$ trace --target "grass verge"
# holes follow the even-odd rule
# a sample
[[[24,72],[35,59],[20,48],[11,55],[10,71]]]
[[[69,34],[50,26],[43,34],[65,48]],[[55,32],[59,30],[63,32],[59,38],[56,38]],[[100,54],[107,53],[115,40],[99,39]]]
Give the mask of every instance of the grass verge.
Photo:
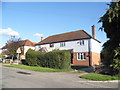
[[[22,69],[34,71],[43,72],[65,72],[73,70],[71,69],[55,69],[42,67],[37,66],[33,66],[21,65],[4,65],[2,66],[9,67],[13,67]]]
[[[120,77],[114,76],[105,75],[94,73],[90,73],[86,74],[79,77],[82,78],[96,81],[101,81],[114,80],[120,80]]]
[[[84,71],[80,71],[79,69],[78,73],[87,73]]]

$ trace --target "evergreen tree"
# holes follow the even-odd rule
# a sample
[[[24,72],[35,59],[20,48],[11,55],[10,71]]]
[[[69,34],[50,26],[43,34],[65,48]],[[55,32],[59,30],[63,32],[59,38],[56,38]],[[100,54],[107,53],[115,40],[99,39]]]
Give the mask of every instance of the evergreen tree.
[[[101,17],[99,22],[102,22],[102,27],[100,29],[104,30],[104,31],[109,39],[108,41],[104,43],[103,47],[104,47],[102,51],[102,60],[104,65],[109,68],[109,74],[118,74],[119,72],[118,68],[119,70],[120,68],[120,60],[119,56],[120,54],[119,55],[118,53],[120,53],[120,52],[118,49],[120,46],[120,1],[118,2],[112,2],[109,4],[109,8],[106,13],[105,13],[103,17]],[[117,53],[117,57],[116,54],[116,52]]]

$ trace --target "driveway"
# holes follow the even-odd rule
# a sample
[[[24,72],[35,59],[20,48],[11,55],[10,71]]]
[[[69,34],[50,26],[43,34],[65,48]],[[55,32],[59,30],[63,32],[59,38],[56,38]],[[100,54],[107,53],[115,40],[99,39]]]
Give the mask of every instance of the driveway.
[[[93,82],[90,80],[82,79],[78,77],[82,74],[79,73],[71,72],[38,72],[26,70],[19,69],[7,67],[3,67],[2,72],[3,77],[2,78],[2,88],[118,88],[118,82]]]

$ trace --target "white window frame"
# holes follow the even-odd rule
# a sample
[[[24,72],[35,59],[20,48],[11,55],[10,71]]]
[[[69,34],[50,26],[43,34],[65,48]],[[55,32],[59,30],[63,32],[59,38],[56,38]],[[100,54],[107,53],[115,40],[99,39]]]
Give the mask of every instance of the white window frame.
[[[76,43],[81,46],[85,45],[85,40],[81,40]]]
[[[65,47],[66,43],[65,45],[65,42],[60,42],[60,47]]]
[[[79,53],[81,52],[77,53],[77,60],[86,60],[86,53]]]

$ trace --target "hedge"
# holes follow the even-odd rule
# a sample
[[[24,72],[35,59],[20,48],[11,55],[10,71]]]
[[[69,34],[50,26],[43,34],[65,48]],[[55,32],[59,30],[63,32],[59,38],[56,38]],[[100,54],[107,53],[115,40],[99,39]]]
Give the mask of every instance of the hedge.
[[[65,50],[57,50],[46,53],[41,53],[43,52],[36,51],[29,49],[27,53],[26,54],[26,60],[28,64],[28,65],[35,66],[39,66],[51,68],[60,69],[70,69],[71,59],[71,53],[69,51]]]
[[[30,49],[29,49],[26,54],[26,61],[28,65],[33,66],[37,66],[38,64],[37,55],[38,57],[39,52],[35,52],[34,50]]]

